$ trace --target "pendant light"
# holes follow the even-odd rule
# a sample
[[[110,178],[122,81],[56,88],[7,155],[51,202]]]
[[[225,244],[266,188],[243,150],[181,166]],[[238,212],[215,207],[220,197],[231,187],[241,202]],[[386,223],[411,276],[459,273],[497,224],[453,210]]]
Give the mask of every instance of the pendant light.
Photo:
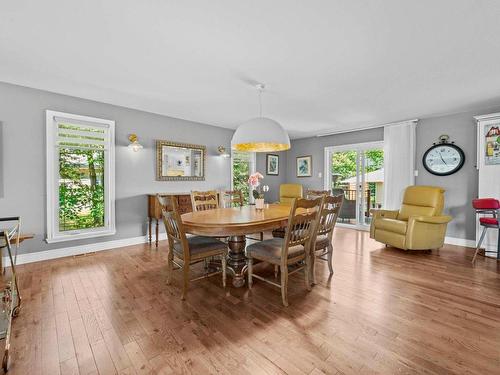
[[[271,118],[262,117],[262,94],[265,88],[264,84],[257,84],[256,88],[259,94],[259,104],[260,112],[259,117],[251,119],[240,125],[235,132],[231,142],[231,146],[233,150],[249,152],[261,152],[282,151],[290,149],[290,140],[288,135],[284,128],[277,122]]]

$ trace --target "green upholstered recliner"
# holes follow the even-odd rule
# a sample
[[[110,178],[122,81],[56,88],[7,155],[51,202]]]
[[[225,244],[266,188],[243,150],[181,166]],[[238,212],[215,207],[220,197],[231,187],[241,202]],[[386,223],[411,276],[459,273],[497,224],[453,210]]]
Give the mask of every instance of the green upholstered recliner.
[[[378,241],[394,247],[406,250],[418,250],[437,249],[443,247],[447,224],[453,217],[441,214],[444,206],[444,189],[432,186],[409,186],[405,191],[402,205],[400,210],[381,210],[375,209],[371,210],[372,216],[372,220],[370,230],[370,237]]]

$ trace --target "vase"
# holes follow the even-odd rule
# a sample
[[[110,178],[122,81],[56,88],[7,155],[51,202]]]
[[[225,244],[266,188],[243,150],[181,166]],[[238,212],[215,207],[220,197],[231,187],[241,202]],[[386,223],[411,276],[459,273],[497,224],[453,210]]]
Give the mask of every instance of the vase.
[[[255,199],[255,206],[257,210],[261,210],[264,209],[264,199],[262,198],[259,198]]]

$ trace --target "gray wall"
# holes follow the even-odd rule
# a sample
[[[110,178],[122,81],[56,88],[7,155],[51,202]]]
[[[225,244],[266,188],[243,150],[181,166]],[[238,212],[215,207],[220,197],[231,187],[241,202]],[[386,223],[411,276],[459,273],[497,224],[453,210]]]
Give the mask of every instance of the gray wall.
[[[0,216],[19,215],[23,217],[23,231],[35,233],[35,239],[24,243],[21,252],[34,252],[49,249],[144,235],[146,231],[146,193],[188,191],[192,189],[230,188],[230,160],[216,157],[216,149],[220,144],[229,149],[232,130],[225,129],[77,98],[1,83],[0,84]],[[117,235],[48,245],[44,241],[46,229],[45,218],[45,109],[112,119],[116,121],[116,207]],[[475,218],[470,206],[471,199],[477,196],[477,172],[475,168],[476,142],[476,130],[473,116],[500,111],[499,107],[451,115],[422,119],[417,126],[417,166],[419,173],[415,183],[423,185],[439,185],[446,189],[446,212],[454,217],[448,228],[448,236],[469,239],[475,239]],[[265,153],[257,155],[257,170],[265,175],[264,182],[270,186],[267,201],[278,200],[279,185],[286,182],[303,184],[304,188],[322,189],[324,169],[324,147],[383,140],[383,128],[372,129],[321,137],[315,137],[293,140],[291,151],[280,153],[280,171],[278,176],[269,176],[265,174],[266,168]],[[155,138],[206,145],[208,157],[207,164],[207,179],[203,182],[155,182]],[[433,176],[423,168],[421,160],[424,152],[442,134],[448,134],[466,153],[466,162],[462,170],[452,176],[442,177]],[[313,177],[297,178],[295,171],[295,158],[304,155],[313,155]],[[127,136],[133,132],[137,133],[141,142],[145,147],[140,153],[134,153],[126,147],[128,143]]]
[[[266,175],[266,157],[267,153],[256,153],[256,170],[264,175],[263,185],[269,185],[270,189],[265,198],[266,202],[275,202],[279,200],[279,187],[282,183],[286,183],[287,175],[286,177],[287,167],[287,152],[275,152],[271,153],[279,155],[279,173],[277,176],[273,175]]]
[[[217,146],[222,145],[229,149],[233,131],[225,129],[77,98],[47,92],[8,84],[0,83],[0,119],[3,123],[3,131],[4,143],[2,147],[4,171],[4,196],[0,200],[0,216],[18,215],[22,217],[23,232],[35,233],[35,239],[24,242],[21,252],[33,252],[50,249],[145,235],[147,212],[146,197],[147,193],[189,191],[193,189],[230,188],[230,160],[216,156]],[[51,244],[45,244],[46,222],[45,109],[116,120],[116,214],[117,234],[113,236]],[[207,157],[206,182],[163,182],[155,181],[155,139],[159,139],[207,145]],[[131,133],[137,133],[140,142],[145,148],[136,154],[127,148],[128,141],[127,136]]]
[[[322,190],[324,187],[324,147],[369,142],[383,140],[383,128],[372,129],[320,137],[315,137],[300,139],[292,141],[292,146],[287,155],[287,170],[286,177],[288,183],[298,183],[303,185],[304,190],[309,189]],[[312,177],[296,177],[296,157],[312,155]],[[318,173],[321,173],[322,177],[318,177]]]
[[[446,197],[445,212],[453,216],[453,221],[448,224],[447,236],[475,240],[475,214],[471,207],[471,200],[478,195],[478,172],[476,168],[476,124],[473,117],[477,115],[500,112],[500,107],[424,119],[420,120],[416,128],[417,166],[419,173],[416,179],[416,185],[437,185],[446,189],[445,197]],[[443,134],[450,135],[450,140],[463,149],[466,159],[463,168],[453,175],[440,177],[431,174],[424,169],[422,162],[423,153]]]
[[[476,126],[473,116],[491,113],[500,112],[500,106],[462,113],[421,119],[416,128],[416,164],[419,174],[416,178],[416,185],[431,185],[440,186],[446,189],[446,205],[445,212],[453,217],[453,221],[448,225],[447,236],[471,240],[475,240],[475,215],[471,207],[471,200],[478,195],[478,174],[475,167],[476,159]],[[323,189],[323,176],[318,178],[318,173],[324,173],[324,147],[384,140],[383,139],[383,128],[373,129],[321,137],[315,137],[300,139],[292,141],[292,148],[287,153],[287,166],[286,181],[292,183],[301,183],[305,189]],[[463,168],[454,175],[441,177],[432,175],[425,170],[422,163],[423,154],[441,134],[448,134],[451,140],[463,149],[466,156],[466,161]],[[296,178],[295,163],[296,156],[312,155],[313,163],[313,177],[301,178]]]

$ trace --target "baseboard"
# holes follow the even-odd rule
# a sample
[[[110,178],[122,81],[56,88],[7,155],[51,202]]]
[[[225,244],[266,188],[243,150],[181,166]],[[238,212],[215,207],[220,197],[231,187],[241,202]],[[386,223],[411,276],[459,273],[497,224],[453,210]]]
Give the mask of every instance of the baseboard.
[[[450,237],[446,236],[448,237],[445,237],[445,243],[448,244],[454,245],[467,247],[474,248],[476,247],[476,241],[474,240],[464,239],[460,238]]]
[[[148,236],[138,236],[140,237],[135,237],[109,241],[99,242],[83,245],[67,247],[43,251],[31,253],[19,254],[17,257],[17,265],[36,262],[53,259],[101,251],[134,245],[146,243],[148,242]],[[8,257],[3,257],[3,263],[6,267],[10,265],[10,261]],[[166,233],[159,233],[159,240],[166,240]]]

